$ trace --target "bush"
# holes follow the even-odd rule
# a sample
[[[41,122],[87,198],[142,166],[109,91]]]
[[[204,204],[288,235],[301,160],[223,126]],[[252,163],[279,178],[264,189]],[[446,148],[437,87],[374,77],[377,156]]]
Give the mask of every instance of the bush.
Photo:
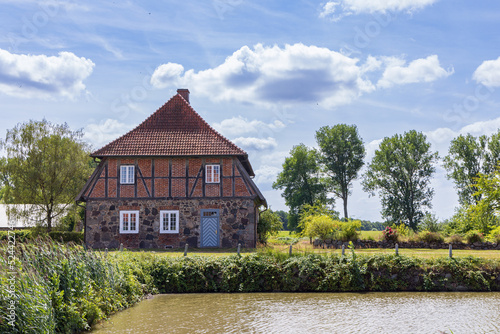
[[[463,242],[463,238],[462,236],[458,234],[454,234],[449,237],[449,242],[452,243],[461,243]]]
[[[69,242],[73,242],[77,244],[83,244],[84,240],[84,233],[82,232],[78,232],[56,231],[52,231],[48,233],[48,234],[52,240],[56,241]]]
[[[422,221],[419,226],[420,231],[440,232],[442,229],[442,224],[439,224],[437,219],[435,215],[430,213],[426,213]]]
[[[387,226],[382,232],[383,238],[387,241],[397,242],[399,238],[397,230],[392,228],[392,227]]]
[[[281,219],[279,215],[275,212],[269,209],[261,213],[257,227],[257,231],[258,237],[259,242],[265,244],[270,236],[278,233],[283,227]]]
[[[487,240],[494,243],[500,243],[500,226],[497,226],[497,227],[491,230],[487,237]]]
[[[484,241],[484,237],[483,234],[476,230],[471,230],[465,234],[465,239],[467,243],[471,244],[477,242],[482,242]]]
[[[302,234],[311,238],[318,238],[322,240],[329,238],[335,238],[339,230],[338,221],[334,221],[330,216],[324,215],[312,215],[303,220],[304,222],[304,229],[302,232]]]
[[[417,236],[417,240],[422,242],[433,243],[440,243],[444,242],[444,238],[440,233],[427,231],[421,231]]]
[[[359,237],[359,232],[358,232],[361,228],[361,222],[358,220],[349,220],[345,222],[338,222],[338,224],[340,228],[340,230],[338,234],[339,239],[343,241],[353,241],[358,239]]]
[[[14,238],[16,242],[24,242],[33,238],[33,235],[30,229],[24,229],[20,230],[2,231],[0,231],[0,241],[4,240],[8,240],[10,235],[10,239]]]

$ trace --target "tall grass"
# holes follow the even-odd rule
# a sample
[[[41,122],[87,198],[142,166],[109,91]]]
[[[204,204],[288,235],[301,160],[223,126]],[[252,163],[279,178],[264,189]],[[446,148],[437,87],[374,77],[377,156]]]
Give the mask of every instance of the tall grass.
[[[19,243],[14,247],[16,259],[12,269],[6,255],[2,256],[0,263],[2,273],[0,277],[1,290],[0,303],[0,317],[5,320],[12,311],[7,308],[14,300],[15,327],[5,321],[0,321],[0,333],[73,333],[89,329],[94,323],[112,313],[125,308],[137,302],[147,293],[156,291],[146,281],[142,281],[137,269],[133,263],[129,266],[125,263],[110,261],[105,253],[84,250],[83,247],[72,244],[63,245],[48,239],[38,239],[28,243]],[[1,254],[8,254],[8,243],[3,241],[0,245]],[[13,294],[9,291],[12,283],[15,289]]]

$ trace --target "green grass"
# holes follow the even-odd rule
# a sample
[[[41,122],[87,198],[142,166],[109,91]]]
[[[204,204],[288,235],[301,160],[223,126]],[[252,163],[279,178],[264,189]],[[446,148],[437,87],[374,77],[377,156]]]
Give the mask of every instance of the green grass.
[[[369,237],[373,238],[374,240],[378,241],[379,239],[382,235],[382,231],[361,231],[360,235],[360,239],[366,239]]]

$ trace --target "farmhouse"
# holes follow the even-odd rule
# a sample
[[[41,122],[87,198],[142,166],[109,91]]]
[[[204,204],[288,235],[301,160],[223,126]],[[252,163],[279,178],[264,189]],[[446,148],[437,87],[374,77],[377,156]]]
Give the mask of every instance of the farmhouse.
[[[236,247],[239,243],[244,247],[255,247],[260,206],[268,207],[266,201],[252,180],[254,173],[246,153],[207,124],[189,104],[189,89],[179,89],[171,99],[136,128],[91,154],[94,159],[99,159],[100,163],[76,199],[78,203],[86,201],[85,236],[86,245],[93,248],[117,248],[121,244],[129,248],[158,248],[183,247],[186,243],[193,247]]]

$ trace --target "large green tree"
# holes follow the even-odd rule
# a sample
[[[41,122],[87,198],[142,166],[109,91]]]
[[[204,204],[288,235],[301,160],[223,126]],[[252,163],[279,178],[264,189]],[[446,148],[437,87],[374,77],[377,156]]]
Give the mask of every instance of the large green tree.
[[[282,197],[284,197],[286,205],[290,208],[290,214],[288,224],[288,228],[292,230],[297,228],[298,220],[298,215],[302,206],[305,204],[313,205],[318,200],[323,203],[327,203],[327,181],[321,176],[320,169],[318,162],[318,154],[316,150],[310,149],[302,143],[301,145],[294,146],[290,152],[290,156],[286,158],[283,164],[283,169],[279,174],[276,181],[273,184],[273,188],[282,190]]]
[[[385,218],[394,223],[404,223],[415,231],[425,214],[424,207],[430,208],[434,190],[430,186],[431,177],[435,170],[434,164],[438,158],[438,154],[430,151],[430,144],[426,140],[426,136],[419,132],[412,130],[403,134],[384,138],[374,156],[363,179],[363,187],[373,195],[377,189],[381,197],[382,207],[382,214]]]
[[[488,175],[494,171],[500,160],[500,131],[489,138],[486,136],[475,137],[470,134],[464,135],[460,135],[452,140],[450,145],[448,154],[444,159],[444,166],[448,173],[447,175],[448,179],[452,179],[458,192],[460,204],[465,206],[478,204],[481,199],[482,193],[478,192],[477,179],[480,173]]]
[[[326,126],[319,129],[316,133],[316,139],[321,151],[320,159],[326,168],[326,174],[330,177],[332,189],[330,189],[335,195],[343,201],[344,218],[348,219],[348,197],[351,193],[352,181],[356,179],[359,171],[364,164],[365,148],[362,140],[359,135],[355,125],[338,124],[332,127]]]
[[[5,195],[15,204],[29,204],[27,211],[20,206],[15,210],[18,215],[28,217],[32,215],[34,211],[42,214],[43,219],[47,226],[47,230],[51,231],[53,219],[64,213],[67,207],[73,203],[76,196],[82,188],[92,171],[88,156],[88,147],[82,140],[82,131],[70,131],[67,124],[59,125],[44,120],[40,121],[31,121],[17,126],[7,132],[5,140],[0,140],[0,147],[4,149],[7,155],[7,159],[2,169],[3,176],[7,181],[5,185],[6,189]]]

